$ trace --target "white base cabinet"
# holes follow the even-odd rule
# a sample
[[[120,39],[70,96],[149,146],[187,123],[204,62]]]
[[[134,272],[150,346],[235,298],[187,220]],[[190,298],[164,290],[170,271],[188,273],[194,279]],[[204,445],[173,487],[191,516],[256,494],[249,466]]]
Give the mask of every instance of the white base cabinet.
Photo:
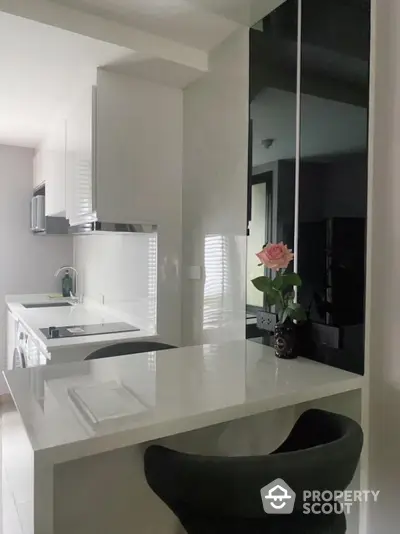
[[[17,339],[18,321],[9,310],[7,313],[7,369],[9,370],[13,368],[14,351],[17,346]]]

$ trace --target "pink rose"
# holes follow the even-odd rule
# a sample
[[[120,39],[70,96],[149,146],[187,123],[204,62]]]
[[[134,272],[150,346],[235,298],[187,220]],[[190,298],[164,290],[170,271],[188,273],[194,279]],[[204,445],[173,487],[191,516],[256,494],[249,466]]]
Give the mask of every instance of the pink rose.
[[[256,254],[259,259],[263,265],[275,271],[281,269],[286,269],[291,261],[293,260],[294,256],[291,249],[287,249],[289,248],[282,242],[278,244],[269,244],[260,252]]]

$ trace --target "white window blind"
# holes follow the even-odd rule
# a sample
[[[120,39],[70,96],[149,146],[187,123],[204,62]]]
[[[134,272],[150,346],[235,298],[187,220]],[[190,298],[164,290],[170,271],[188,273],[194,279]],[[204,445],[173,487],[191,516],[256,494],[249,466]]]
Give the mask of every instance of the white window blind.
[[[148,314],[149,320],[155,324],[156,323],[157,309],[157,235],[155,234],[149,238],[148,253]]]
[[[218,328],[223,320],[225,312],[226,296],[229,292],[229,242],[227,238],[221,235],[209,235],[205,237],[205,277],[204,300],[204,311],[203,324],[205,328]]]

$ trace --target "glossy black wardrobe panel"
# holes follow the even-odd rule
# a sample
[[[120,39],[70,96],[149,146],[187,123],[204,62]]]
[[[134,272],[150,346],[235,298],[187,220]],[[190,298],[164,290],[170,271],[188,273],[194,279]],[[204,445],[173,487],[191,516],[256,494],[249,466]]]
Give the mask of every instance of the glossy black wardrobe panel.
[[[299,300],[307,308],[310,320],[306,356],[358,373],[364,372],[365,265],[366,249],[368,129],[370,31],[370,6],[368,0],[302,0],[301,97],[299,200],[298,270],[304,282],[299,294]]]
[[[261,20],[250,32],[250,69],[251,167],[249,171],[249,225],[248,238],[247,301],[248,325],[254,325],[256,312],[264,307],[264,296],[251,285],[251,279],[264,274],[255,255],[265,243],[283,241],[294,249],[296,125],[297,51],[298,27],[298,0],[287,0]],[[251,326],[252,336],[263,334]]]

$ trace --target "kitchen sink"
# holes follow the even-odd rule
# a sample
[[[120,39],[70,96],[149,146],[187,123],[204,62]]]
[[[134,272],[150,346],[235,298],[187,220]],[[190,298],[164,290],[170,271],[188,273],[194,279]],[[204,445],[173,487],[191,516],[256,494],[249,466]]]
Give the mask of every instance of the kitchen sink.
[[[39,308],[49,308],[64,307],[68,307],[72,306],[72,304],[68,302],[54,302],[50,303],[45,303],[27,304],[23,304],[23,308],[24,307],[28,309]]]

